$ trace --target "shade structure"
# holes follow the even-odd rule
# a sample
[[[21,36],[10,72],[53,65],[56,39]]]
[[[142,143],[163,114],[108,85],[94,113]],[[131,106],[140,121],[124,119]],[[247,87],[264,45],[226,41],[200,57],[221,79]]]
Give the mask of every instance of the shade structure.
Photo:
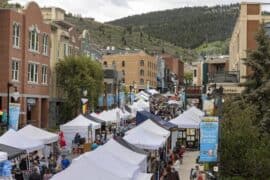
[[[139,111],[138,113],[137,111],[136,118],[136,123],[137,125],[143,122],[148,119],[150,119],[158,124],[164,128],[168,130],[172,130],[178,127],[176,125],[164,120],[159,116],[153,114],[147,111]]]
[[[195,114],[200,117],[202,117],[206,114],[205,113],[196,107],[194,106],[193,106],[186,111],[187,113],[191,113]]]
[[[30,139],[26,137],[22,136],[15,131],[11,129],[4,134],[0,137],[0,143],[6,145],[17,148],[25,150],[29,153],[34,151],[42,149],[44,146],[43,142],[38,140]]]
[[[144,100],[141,99],[139,100],[136,102],[135,102],[131,105],[129,105],[130,110],[131,109],[133,116],[136,116],[137,111],[150,111],[150,107],[149,102],[144,101]]]
[[[137,177],[136,176],[136,180],[151,180],[153,175],[154,174],[148,173],[139,173]]]
[[[148,101],[150,96],[149,94],[143,91],[140,91],[140,92],[136,94],[136,98],[138,99],[142,99],[143,100]]]
[[[117,108],[110,110],[106,111],[102,111],[102,112],[98,114],[96,113],[91,113],[90,115],[95,118],[99,119],[101,121],[106,123],[107,124],[116,123],[120,123],[121,119],[123,120],[127,120],[130,116],[131,114],[127,111],[124,109]]]
[[[5,152],[7,153],[8,157],[8,159],[12,159],[17,157],[21,155],[26,153],[26,151],[22,149],[20,149],[6,145],[2,144],[0,144],[0,151]]]
[[[101,128],[101,124],[97,122],[91,120],[82,115],[78,115],[77,117],[67,123],[60,126],[60,129],[64,134],[65,139],[68,147],[72,146],[72,142],[77,132],[78,133],[79,133],[81,137],[90,138],[92,137],[93,141],[95,137],[95,130]],[[91,133],[92,130],[92,135]]]
[[[0,151],[0,163],[8,159],[8,154],[5,152]]]
[[[122,161],[124,161],[130,163],[130,164],[139,166],[142,172],[146,172],[147,170],[147,155],[135,152],[122,145],[112,138],[105,144],[99,148],[100,151],[105,154],[109,154]]]
[[[90,166],[90,167],[95,166],[102,171],[105,176],[106,174],[107,173],[113,176],[109,179],[111,179],[114,177],[121,179],[125,179],[129,180],[134,179],[139,174],[140,170],[139,166],[135,165],[132,164],[126,161],[124,161],[116,157],[109,153],[104,153],[101,146],[94,151],[89,152],[85,153],[73,161],[73,164],[81,163],[81,161],[85,161],[86,160]],[[96,175],[91,175],[92,179],[96,179],[102,175],[100,173]]]
[[[159,93],[157,90],[153,89],[148,89],[147,92],[152,95],[156,94],[160,94]]]
[[[58,141],[58,135],[36,127],[31,125],[28,125],[18,131],[17,132],[18,134],[26,137],[30,139],[38,140],[42,141],[44,145],[46,144],[50,144]]]
[[[144,122],[132,129],[126,132],[126,134],[124,137],[125,140],[134,145],[140,148],[152,150],[156,150],[163,146],[166,142],[167,139],[170,135],[170,131],[167,130],[158,125],[151,120],[150,119],[145,121]]]

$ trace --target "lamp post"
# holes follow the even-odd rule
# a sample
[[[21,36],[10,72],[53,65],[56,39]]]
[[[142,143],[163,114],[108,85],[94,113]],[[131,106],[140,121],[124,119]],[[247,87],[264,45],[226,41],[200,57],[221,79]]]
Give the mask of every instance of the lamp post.
[[[8,82],[7,85],[7,131],[9,128],[9,119],[10,113],[9,115],[10,111],[9,113],[10,109],[9,110],[10,97],[10,88],[13,87],[15,88],[15,91],[12,96],[13,97],[15,101],[17,101],[20,95],[18,91],[17,92],[17,87],[12,84],[13,83]]]
[[[88,100],[87,100],[83,98],[81,98],[81,111],[82,115],[84,111],[83,110],[83,106],[86,102],[87,103]],[[83,89],[82,87],[82,93],[83,97],[86,97],[88,93],[87,89]]]

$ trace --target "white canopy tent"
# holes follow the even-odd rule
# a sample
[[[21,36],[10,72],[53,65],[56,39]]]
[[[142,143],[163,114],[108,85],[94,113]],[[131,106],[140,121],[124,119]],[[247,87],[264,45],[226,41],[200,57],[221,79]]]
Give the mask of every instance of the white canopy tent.
[[[85,159],[90,163],[88,164],[94,164],[98,167],[104,170],[104,172],[109,172],[110,174],[114,174],[117,178],[118,177],[126,179],[135,179],[139,173],[141,168],[137,165],[132,164],[126,161],[124,161],[113,155],[109,153],[104,153],[101,146],[94,151],[89,152],[85,153],[75,160],[74,161],[73,163],[81,163],[79,162]],[[92,178],[95,179],[97,178]]]
[[[97,122],[91,120],[87,118],[82,115],[78,115],[75,119],[72,120],[67,123],[60,126],[60,129],[64,134],[65,139],[68,147],[71,147],[72,143],[73,140],[77,132],[78,133],[79,133],[81,137],[90,138],[91,138],[92,135],[92,139],[93,141],[95,138],[95,130],[101,128],[101,124]],[[92,130],[92,134],[91,133]]]
[[[120,121],[121,119],[126,120],[130,117],[131,114],[128,111],[117,108],[114,109],[106,111],[102,111],[102,112],[98,114],[94,113],[91,113],[91,117],[92,116],[100,120],[105,122],[106,124],[115,123],[120,123]]]
[[[149,89],[146,91],[152,95],[156,94],[160,94],[159,93],[157,90],[153,89]]]
[[[8,155],[7,152],[4,152],[0,151],[0,163],[8,159]]]
[[[191,113],[195,114],[200,117],[202,117],[206,114],[205,113],[196,107],[194,106],[193,106],[186,111],[187,113]]]
[[[140,91],[140,92],[136,94],[137,99],[141,99],[147,101],[149,100],[150,95],[143,91]]]
[[[137,177],[136,176],[136,180],[151,180],[153,175],[154,174],[148,173],[139,173]]]
[[[42,141],[36,140],[31,139],[24,136],[22,136],[15,131],[11,129],[4,134],[0,137],[0,143],[6,145],[17,148],[21,149],[26,150],[27,153],[30,153],[37,150],[41,150],[44,146]]]
[[[180,128],[192,128],[199,129],[199,126],[200,122],[198,122],[193,119],[192,118],[192,117],[182,114],[177,117],[169,121],[170,122],[177,125]]]
[[[30,139],[38,140],[43,142],[44,145],[53,143],[58,141],[58,135],[47,131],[36,127],[31,125],[28,125],[18,131],[17,132],[18,134],[26,137]]]
[[[147,120],[142,123],[134,128],[126,132],[126,134],[124,137],[125,140],[134,145],[138,147],[143,149],[156,150],[163,146],[166,142],[167,138],[170,136],[170,132],[167,130],[161,127],[155,123],[151,120]]]
[[[147,102],[141,99],[140,99],[136,102],[135,102],[131,105],[129,105],[130,108],[132,112],[133,117],[134,116],[136,116],[137,111],[148,111],[148,112],[150,111],[150,107],[149,102]]]
[[[139,166],[142,172],[146,172],[147,170],[147,156],[143,154],[138,153],[131,150],[120,144],[116,141],[114,139],[110,139],[110,140],[98,149],[101,151],[102,151],[102,153],[110,154],[116,158],[122,161],[125,161],[133,165],[135,165]]]

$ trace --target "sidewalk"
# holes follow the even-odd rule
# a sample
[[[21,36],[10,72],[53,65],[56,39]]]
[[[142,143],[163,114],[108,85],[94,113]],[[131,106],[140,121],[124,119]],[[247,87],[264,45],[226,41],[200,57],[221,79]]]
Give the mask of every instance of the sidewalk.
[[[186,151],[184,155],[183,162],[183,163],[180,167],[179,176],[180,174],[180,180],[189,180],[190,176],[190,172],[191,168],[195,168],[196,160],[197,156],[199,155],[199,151]]]

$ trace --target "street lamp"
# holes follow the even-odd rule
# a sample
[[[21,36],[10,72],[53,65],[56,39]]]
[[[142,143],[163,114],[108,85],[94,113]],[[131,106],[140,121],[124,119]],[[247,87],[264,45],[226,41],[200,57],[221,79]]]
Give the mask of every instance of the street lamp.
[[[15,92],[13,94],[12,92],[12,97],[13,97],[15,101],[17,101],[20,95],[18,91],[17,92],[17,87],[13,84],[9,82],[7,84],[7,131],[9,128],[9,115],[10,111],[9,113],[10,108],[9,110],[10,96],[10,88],[13,87],[15,88]]]
[[[81,98],[81,109],[82,115],[84,113],[83,108],[84,104],[87,103],[88,99],[84,98]],[[88,93],[87,89],[82,89],[82,93],[83,97],[86,97]]]

